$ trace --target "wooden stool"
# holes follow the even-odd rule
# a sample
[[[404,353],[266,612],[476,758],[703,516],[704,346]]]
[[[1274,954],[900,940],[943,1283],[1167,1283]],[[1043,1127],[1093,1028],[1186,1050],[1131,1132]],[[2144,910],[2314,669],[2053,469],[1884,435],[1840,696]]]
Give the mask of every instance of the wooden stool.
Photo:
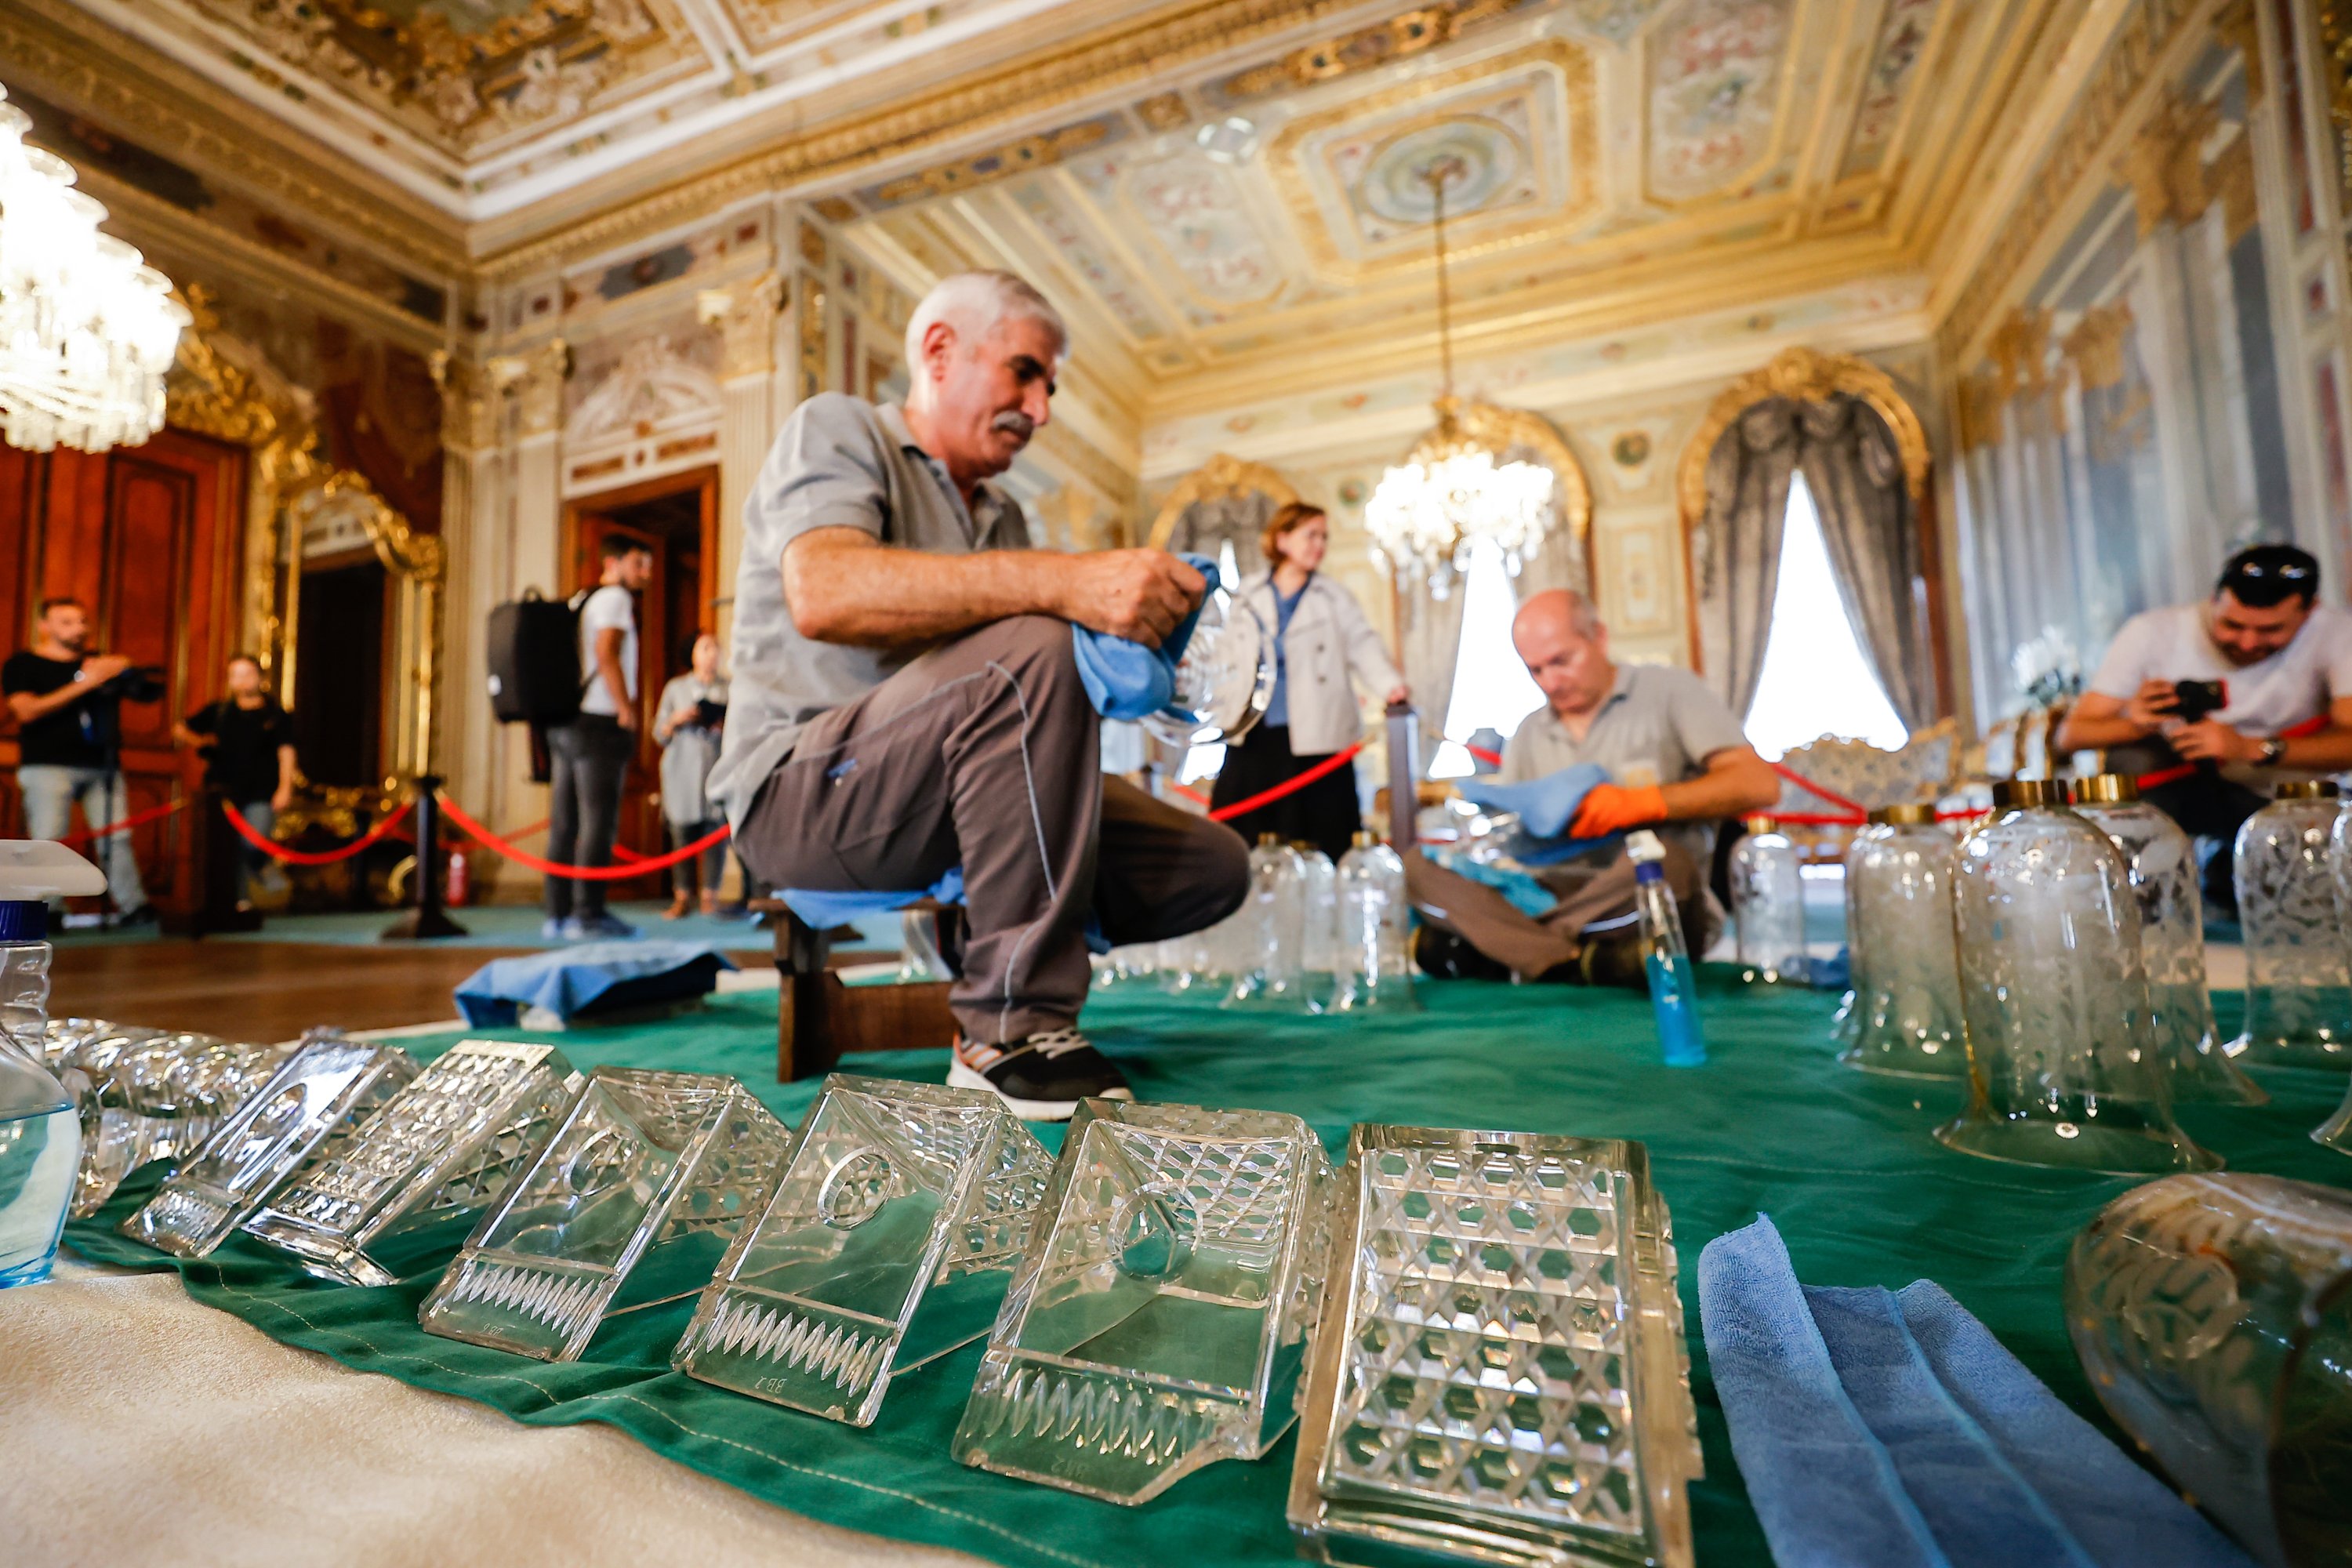
[[[779,1082],[835,1071],[844,1055],[887,1050],[947,1047],[952,1044],[955,1026],[948,1007],[949,982],[847,986],[829,965],[831,937],[804,921],[780,899],[753,900],[748,907],[774,921],[776,966],[780,976],[778,1055]],[[962,910],[925,899],[907,907],[930,912],[937,921],[939,948],[953,965],[961,952]]]

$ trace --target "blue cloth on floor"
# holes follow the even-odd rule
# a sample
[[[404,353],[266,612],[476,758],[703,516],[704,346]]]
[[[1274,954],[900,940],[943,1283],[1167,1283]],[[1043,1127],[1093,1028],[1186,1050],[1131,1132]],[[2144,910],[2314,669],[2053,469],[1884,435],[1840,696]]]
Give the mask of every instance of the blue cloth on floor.
[[[1496,889],[1517,910],[1537,919],[1548,913],[1558,901],[1557,896],[1524,871],[1505,866],[1479,862],[1456,850],[1434,846],[1425,851],[1427,858],[1440,868]]]
[[[1709,1363],[1743,1479],[1780,1568],[2251,1568],[2243,1552],[2058,1400],[1941,1288],[1923,1279],[1899,1291],[1801,1287],[1777,1229],[1761,1215],[1754,1224],[1710,1241],[1697,1265],[1702,1325]]]
[[[1140,721],[1169,707],[1174,695],[1175,670],[1201,615],[1197,605],[1157,649],[1073,623],[1072,628],[1077,669],[1089,700],[1103,717],[1121,721]],[[1181,557],[1207,580],[1202,601],[1219,586],[1217,563],[1202,555],[1185,553]]]
[[[1524,832],[1531,837],[1549,840],[1561,837],[1592,787],[1609,780],[1608,771],[1597,763],[1584,762],[1522,784],[1504,784],[1479,777],[1464,778],[1458,785],[1462,797],[1489,810],[1517,813]]]
[[[863,916],[891,912],[928,897],[944,905],[963,903],[965,889],[962,869],[957,866],[947,870],[931,888],[908,890],[845,891],[781,890],[778,896],[802,921],[820,931],[845,924]]]
[[[723,951],[707,942],[646,941],[584,943],[489,962],[456,987],[456,1001],[468,1026],[514,1026],[524,1006],[541,1006],[568,1020],[597,1006],[635,1006],[701,996],[715,989],[718,971],[738,968]]]

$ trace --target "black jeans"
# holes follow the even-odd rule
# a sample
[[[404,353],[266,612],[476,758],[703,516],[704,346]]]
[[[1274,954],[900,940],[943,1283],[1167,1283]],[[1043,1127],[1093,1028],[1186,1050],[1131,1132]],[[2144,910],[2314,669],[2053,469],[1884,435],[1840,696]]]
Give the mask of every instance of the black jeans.
[[[2193,838],[2219,840],[2218,846],[2198,846],[2203,857],[2200,884],[2206,910],[2235,919],[2236,900],[2233,879],[2233,838],[2243,822],[2268,801],[2249,787],[2228,780],[2210,769],[2200,769],[2196,773],[2145,790],[2143,799],[2173,818]]]
[[[565,724],[550,727],[547,732],[551,768],[547,858],[559,864],[601,867],[611,864],[627,767],[635,749],[635,736],[609,716],[583,713]],[[595,919],[605,912],[605,881],[544,877],[543,905],[550,919]]]

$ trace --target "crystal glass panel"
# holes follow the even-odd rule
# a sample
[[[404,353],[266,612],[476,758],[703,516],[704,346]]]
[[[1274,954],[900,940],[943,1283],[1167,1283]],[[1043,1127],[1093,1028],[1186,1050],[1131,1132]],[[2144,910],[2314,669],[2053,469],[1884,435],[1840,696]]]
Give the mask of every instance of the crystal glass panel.
[[[2141,946],[2138,902],[2121,856],[2101,830],[2069,809],[2021,805],[1999,811],[1961,843],[1955,879],[1955,919],[1969,1073],[1969,1099],[1962,1115],[1935,1131],[1938,1141],[1960,1152],[2026,1163],[2134,1174],[2214,1169],[2220,1159],[2191,1142],[2171,1115],[2168,1079],[2157,1057]]]
[[[2263,1563],[2278,1567],[2352,1562],[2352,1194],[2263,1175],[2179,1175],[2137,1187],[2108,1205],[2074,1242],[2065,1268],[2065,1320],[2078,1356],[2105,1409],[2167,1474]]]
[[[2277,799],[2248,818],[2237,834],[2233,868],[2247,963],[2244,1031],[2228,1050],[2244,1065],[2290,1065],[2352,1068],[2352,948],[2347,948],[2328,853],[2338,802],[2327,797]]]
[[[793,1135],[740,1081],[731,1077],[598,1068],[534,1162],[483,1219],[419,1311],[426,1331],[553,1361],[574,1361],[611,1316],[699,1292],[710,1279],[726,1248],[772,1193],[790,1150]]]
[[[1293,1387],[1322,1291],[1329,1165],[1312,1131],[1291,1115],[1086,1100],[1069,1125],[1045,1202],[1048,1219],[1032,1238],[999,1315],[953,1446],[960,1462],[1122,1503],[1141,1503],[1211,1461],[1260,1458],[1294,1419]]]
[[[1334,1209],[1330,1291],[1301,1400],[1302,1431],[1287,1510],[1290,1522],[1332,1561],[1389,1561],[1381,1549],[1413,1548],[1497,1564],[1688,1565],[1693,1544],[1684,1488],[1702,1472],[1670,1221],[1640,1143],[1498,1132],[1359,1124]]]
[[[742,1232],[709,1282],[672,1363],[695,1378],[862,1427],[875,1421],[892,1377],[986,1333],[1036,1215],[1053,1162],[1036,1138],[990,1093],[837,1074],[828,1077],[801,1127],[791,1161],[758,1222]]]
[[[1956,846],[1949,833],[1932,824],[1878,824],[1858,835],[1847,858],[1850,949],[1853,959],[1853,1038],[1838,1059],[1853,1068],[1901,1077],[1958,1079],[1967,1072],[1961,999],[1953,931],[1952,887]]]
[[[183,1258],[205,1257],[261,1206],[313,1153],[331,1154],[417,1075],[417,1063],[398,1048],[322,1033],[311,1037],[223,1123],[187,1165],[167,1179],[156,1195],[121,1227],[131,1237]]]
[[[180,1161],[193,1154],[229,1114],[276,1071],[294,1047],[231,1043],[205,1034],[131,1030],[102,1024],[93,1028],[51,1029],[48,1057],[61,1080],[88,1086],[88,1094],[77,1093],[84,1142],[72,1208],[74,1218],[88,1218],[107,1202],[130,1172],[153,1160]]]
[[[2266,1104],[2269,1097],[2232,1059],[2218,1036],[2208,983],[2198,866],[2191,839],[2168,815],[2143,802],[2084,805],[2076,809],[2108,837],[2125,858],[2140,910],[2142,956],[2147,975],[2158,1053],[2168,1073],[2174,1101],[2205,1100],[2248,1105]]]
[[[394,1237],[471,1218],[512,1183],[549,1138],[582,1081],[553,1047],[482,1040],[461,1041],[425,1068],[341,1148],[313,1158],[245,1224],[245,1230],[296,1256],[309,1271],[342,1282],[371,1287],[394,1284],[403,1273],[389,1258],[371,1255]]]

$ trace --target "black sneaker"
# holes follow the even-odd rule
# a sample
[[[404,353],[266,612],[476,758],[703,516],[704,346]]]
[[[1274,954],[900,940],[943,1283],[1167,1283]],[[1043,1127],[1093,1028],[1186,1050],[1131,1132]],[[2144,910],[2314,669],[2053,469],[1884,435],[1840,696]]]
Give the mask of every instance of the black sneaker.
[[[1076,1026],[1064,1026],[994,1046],[966,1039],[959,1034],[947,1082],[950,1086],[987,1090],[996,1095],[1017,1116],[1027,1121],[1068,1121],[1081,1099],[1091,1097],[1131,1100],[1134,1094],[1118,1068],[1094,1048]]]

